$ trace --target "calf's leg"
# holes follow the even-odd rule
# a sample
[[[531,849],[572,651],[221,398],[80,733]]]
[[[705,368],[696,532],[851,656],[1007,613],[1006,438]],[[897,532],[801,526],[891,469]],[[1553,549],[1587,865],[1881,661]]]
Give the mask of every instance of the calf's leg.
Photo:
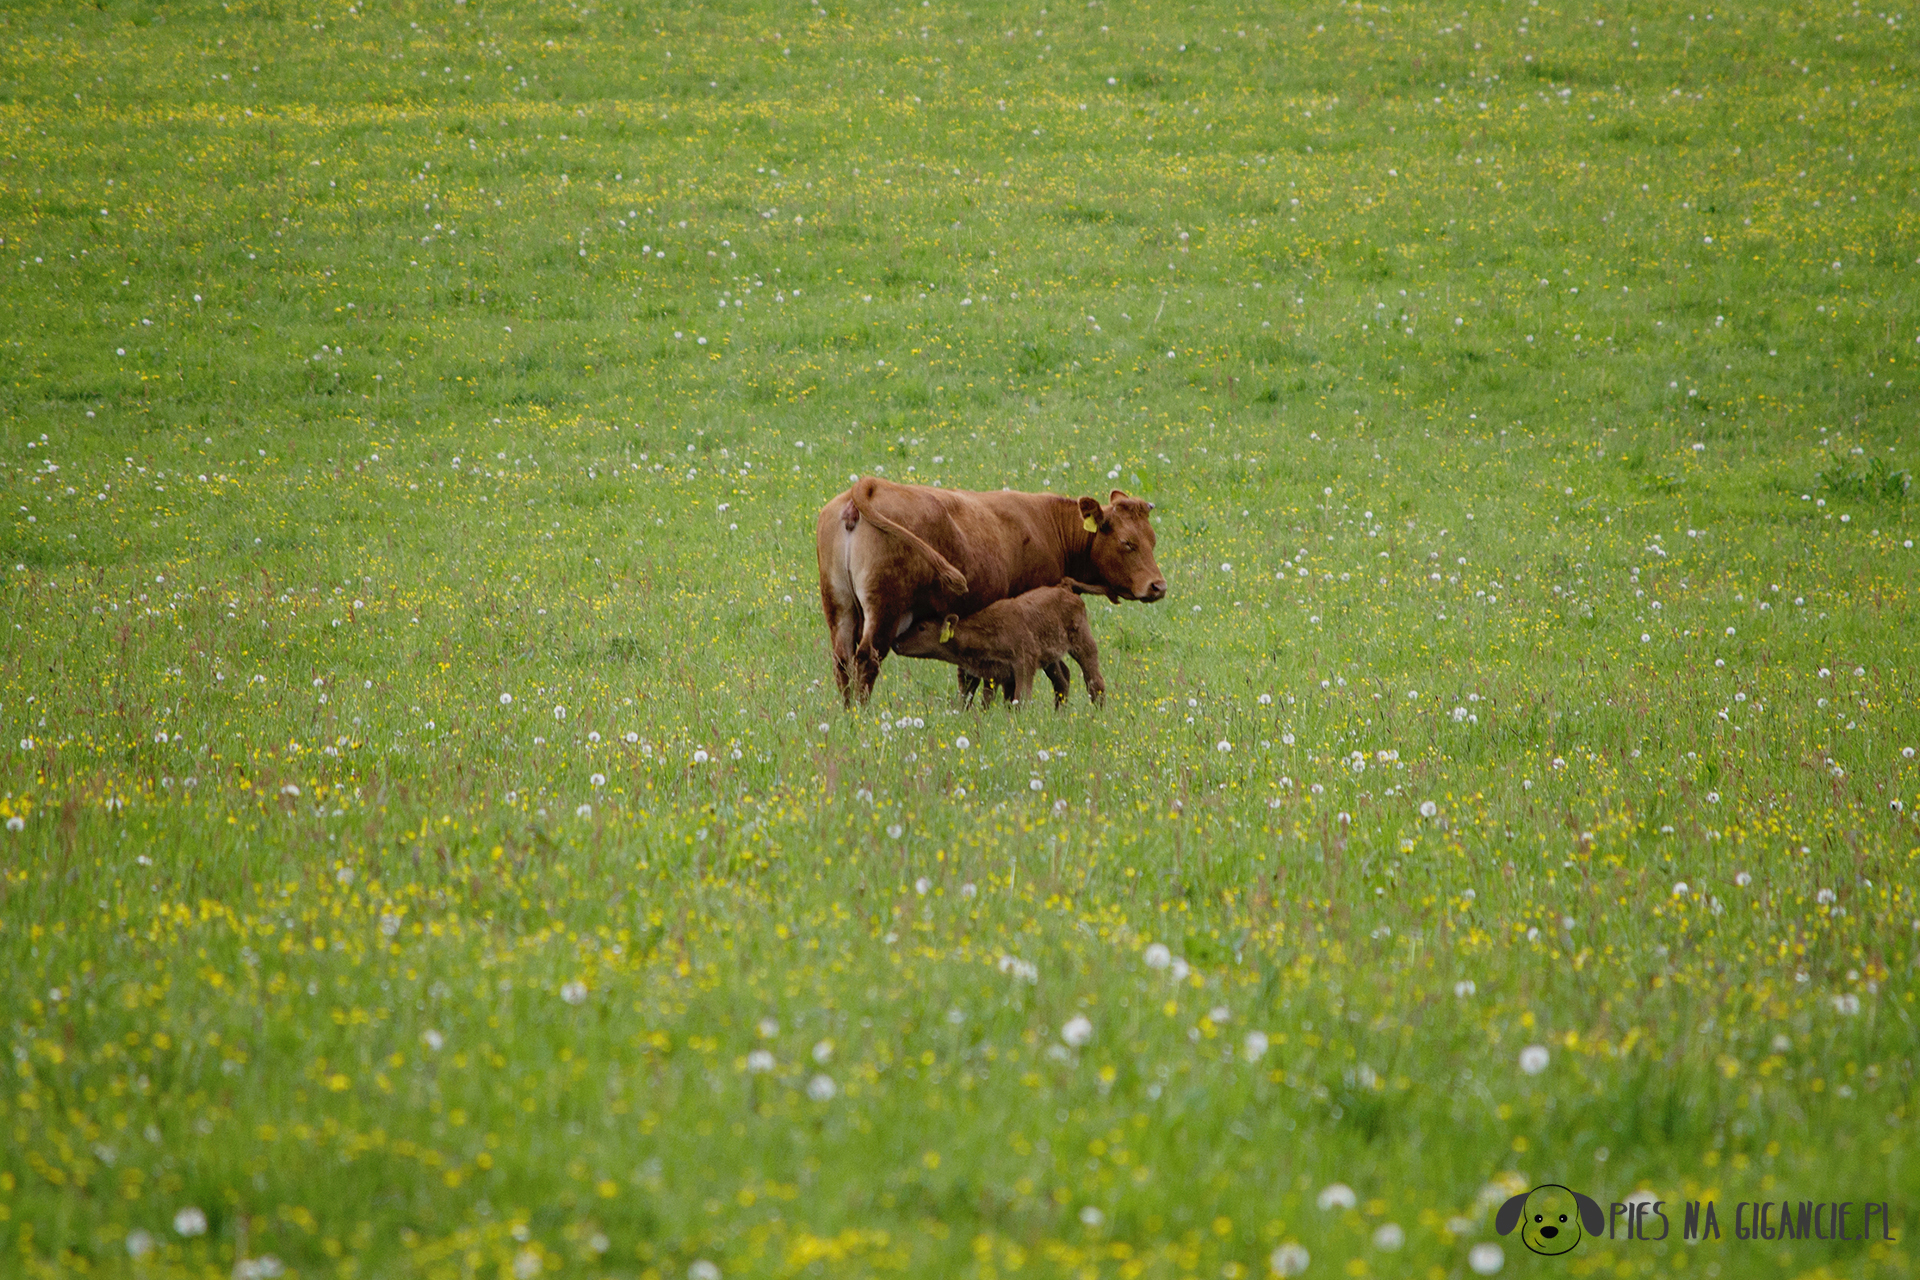
[[[1067,702],[1071,681],[1070,674],[1063,659],[1055,659],[1042,667],[1054,689],[1056,710]]]
[[[1071,642],[1070,653],[1081,669],[1090,700],[1096,705],[1103,704],[1105,686],[1099,663],[1098,648],[1086,619],[1081,618]]]

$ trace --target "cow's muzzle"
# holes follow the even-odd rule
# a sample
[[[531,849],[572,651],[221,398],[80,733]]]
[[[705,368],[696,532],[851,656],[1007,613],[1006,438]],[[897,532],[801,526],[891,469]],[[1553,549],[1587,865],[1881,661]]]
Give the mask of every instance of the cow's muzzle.
[[[1139,594],[1136,598],[1144,602],[1156,602],[1164,598],[1167,593],[1167,583],[1163,580],[1156,580],[1149,584],[1144,593]]]

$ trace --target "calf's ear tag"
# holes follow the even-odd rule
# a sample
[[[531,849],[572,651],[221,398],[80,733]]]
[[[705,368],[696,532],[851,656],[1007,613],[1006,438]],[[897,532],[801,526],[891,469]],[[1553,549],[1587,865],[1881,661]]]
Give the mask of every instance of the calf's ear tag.
[[[1092,516],[1086,516],[1083,521],[1083,526],[1087,532],[1098,532],[1098,523]]]
[[[955,626],[951,620],[943,621],[939,637],[940,642],[944,643],[952,640],[955,634]]]

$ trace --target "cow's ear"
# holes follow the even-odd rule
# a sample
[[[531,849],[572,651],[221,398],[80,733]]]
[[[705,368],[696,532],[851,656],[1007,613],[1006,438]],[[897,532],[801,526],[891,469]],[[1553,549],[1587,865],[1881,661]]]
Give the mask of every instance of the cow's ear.
[[[1078,499],[1078,506],[1083,518],[1083,528],[1089,532],[1097,532],[1106,519],[1099,500],[1089,496],[1083,496]]]
[[[1110,492],[1109,503],[1115,503],[1120,499],[1129,496],[1124,490],[1115,489]]]
[[[956,633],[958,615],[948,614],[943,620],[939,635],[939,642],[944,643],[951,641]]]

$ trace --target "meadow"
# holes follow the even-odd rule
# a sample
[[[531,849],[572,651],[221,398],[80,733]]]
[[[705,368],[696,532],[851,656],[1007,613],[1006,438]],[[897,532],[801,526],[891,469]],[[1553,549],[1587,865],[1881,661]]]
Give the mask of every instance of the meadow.
[[[1588,1275],[1891,1277],[1915,1273],[1920,611],[1914,468],[1920,329],[1920,75],[1911,14],[1793,0],[1241,5],[439,0],[21,0],[0,12],[0,951],[9,1073],[0,1108],[0,1273],[37,1277],[1153,1277]],[[815,513],[856,475],[1153,500],[1167,601],[1091,607],[1109,686],[1105,708],[963,709],[947,666],[891,658],[867,708],[843,710],[832,681],[812,556]],[[1495,1231],[1501,1201],[1550,1181],[1594,1197],[1614,1229],[1554,1261]],[[1852,1203],[1850,1238],[1736,1235],[1741,1204]],[[1719,1238],[1681,1239],[1686,1204],[1718,1206]],[[1660,1202],[1642,1236],[1613,1206]]]

